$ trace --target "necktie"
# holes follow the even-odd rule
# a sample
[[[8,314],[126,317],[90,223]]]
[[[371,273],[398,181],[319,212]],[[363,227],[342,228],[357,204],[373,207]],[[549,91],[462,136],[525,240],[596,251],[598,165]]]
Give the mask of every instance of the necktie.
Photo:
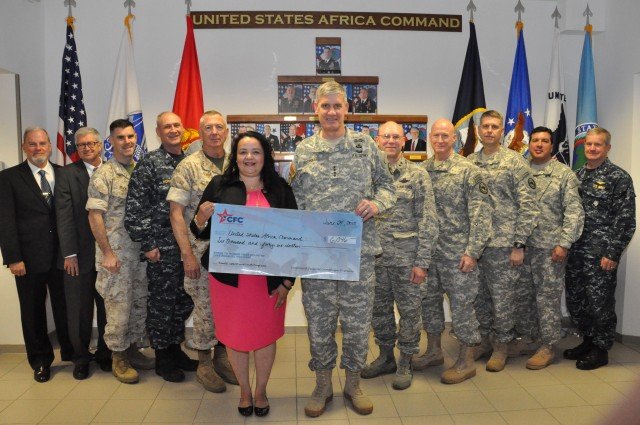
[[[51,207],[53,202],[53,196],[51,187],[47,179],[46,178],[46,173],[43,169],[37,172],[40,176],[40,184],[43,195],[45,198],[49,207]]]
[[[415,151],[416,149],[417,144],[417,140],[413,140],[412,143],[411,147],[411,151]]]

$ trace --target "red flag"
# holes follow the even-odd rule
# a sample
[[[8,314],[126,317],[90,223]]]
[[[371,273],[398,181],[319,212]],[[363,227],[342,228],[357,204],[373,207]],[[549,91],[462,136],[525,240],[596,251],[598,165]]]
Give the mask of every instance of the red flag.
[[[174,100],[173,108],[173,112],[180,116],[185,130],[182,139],[182,147],[185,151],[192,142],[199,139],[199,121],[204,111],[202,86],[197,51],[196,47],[192,21],[189,14],[186,18],[187,24],[187,30],[182,58]]]

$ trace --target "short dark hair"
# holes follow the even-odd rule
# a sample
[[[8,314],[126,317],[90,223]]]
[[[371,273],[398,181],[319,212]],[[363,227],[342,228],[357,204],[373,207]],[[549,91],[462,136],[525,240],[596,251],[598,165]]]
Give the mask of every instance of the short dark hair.
[[[264,163],[260,174],[265,190],[273,187],[277,180],[281,178],[275,170],[275,164],[273,150],[270,143],[263,134],[253,131],[247,131],[236,135],[232,142],[228,165],[223,174],[223,182],[228,183],[239,179],[240,175],[237,162],[238,144],[243,138],[248,137],[258,140],[262,147],[264,154]]]
[[[131,127],[135,129],[135,127],[133,123],[127,119],[116,119],[111,123],[109,127],[109,131],[112,132],[116,129],[123,129],[129,127]]]
[[[533,129],[530,136],[531,137],[536,133],[548,133],[550,136],[552,140],[553,138],[553,131],[547,127],[543,126],[538,126]]]

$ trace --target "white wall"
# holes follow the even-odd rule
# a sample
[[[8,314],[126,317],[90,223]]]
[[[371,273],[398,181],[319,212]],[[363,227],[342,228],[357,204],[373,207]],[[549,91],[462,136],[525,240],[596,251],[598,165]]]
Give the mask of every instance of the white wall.
[[[348,2],[333,0],[204,1],[193,0],[193,10],[303,10],[441,13],[463,14],[463,33],[297,29],[293,30],[195,30],[205,96],[205,107],[218,109],[227,114],[276,113],[277,75],[314,75],[313,47],[317,36],[337,36],[343,38],[343,75],[376,75],[380,77],[379,112],[387,114],[427,114],[432,122],[439,117],[451,117],[468,39],[467,0],[410,0],[391,2],[387,0],[357,0]],[[0,3],[0,27],[3,35],[0,50],[0,66],[23,74],[24,124],[43,123],[55,134],[60,80],[60,61],[64,43],[66,10],[61,1],[28,2],[24,0],[5,0]],[[640,16],[639,7],[634,0],[594,1],[589,3],[598,18],[606,17],[604,32],[594,34],[601,125],[612,129],[617,144],[612,153],[613,159],[630,170],[631,157],[627,155],[631,146],[632,74],[638,71],[639,56],[633,41],[639,39],[634,17]],[[136,65],[147,132],[152,135],[154,115],[171,108],[185,33],[184,2],[180,0],[136,1],[134,31]],[[80,0],[76,9],[76,36],[89,124],[104,132],[117,51],[126,13],[120,1]],[[475,15],[488,107],[504,111],[506,106],[516,41],[514,3],[501,0],[476,0],[478,10]],[[553,31],[552,12],[557,2],[546,0],[526,0],[523,18],[532,96],[534,124],[543,122]],[[576,94],[583,35],[578,33],[564,33],[561,39],[570,135],[575,122]],[[303,323],[297,288],[286,324]],[[575,0],[560,0],[567,13],[581,17],[586,3]],[[622,320],[640,321],[640,313],[625,310]],[[630,293],[623,303],[638,304],[640,293]],[[639,271],[627,266],[625,277],[637,276]],[[626,333],[640,335],[640,327],[635,325]],[[633,35],[626,43],[622,40],[629,31]],[[157,142],[149,136],[150,147],[157,146]],[[9,32],[15,43],[6,42]]]

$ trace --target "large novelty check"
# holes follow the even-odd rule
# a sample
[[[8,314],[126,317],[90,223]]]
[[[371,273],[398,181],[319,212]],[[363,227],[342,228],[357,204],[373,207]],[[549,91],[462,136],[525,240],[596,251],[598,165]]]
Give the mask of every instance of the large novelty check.
[[[270,208],[259,208],[217,203],[212,219],[210,249],[209,271],[225,273],[301,277],[337,280],[359,280],[362,227],[362,219],[353,213],[335,212],[317,212]]]

